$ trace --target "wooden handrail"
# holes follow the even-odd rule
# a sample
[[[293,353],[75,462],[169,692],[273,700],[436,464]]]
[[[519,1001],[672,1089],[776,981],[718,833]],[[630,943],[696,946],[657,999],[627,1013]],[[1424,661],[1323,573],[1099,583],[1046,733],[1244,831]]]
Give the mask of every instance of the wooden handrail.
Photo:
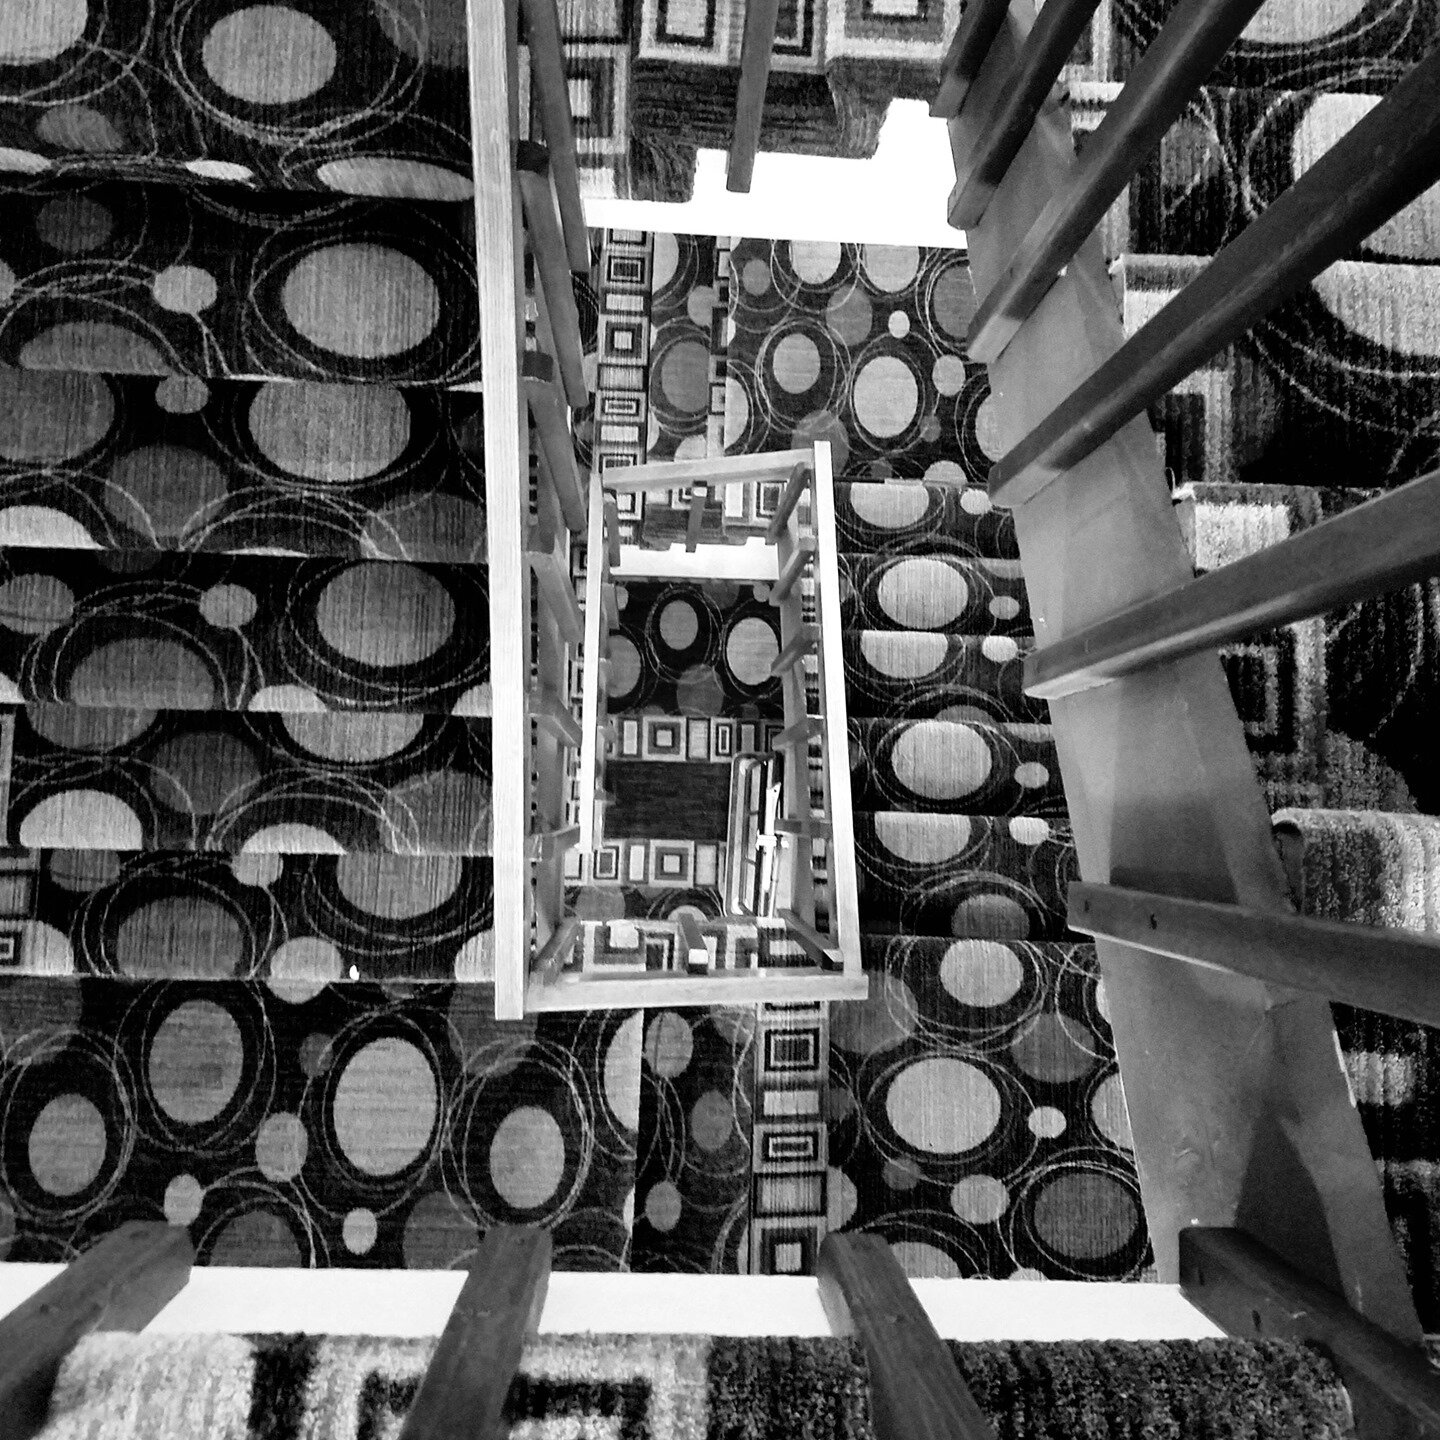
[[[1319,994],[1328,999],[1432,1026],[1440,1023],[1440,937],[1365,926],[1234,905],[1185,899],[1105,885],[1071,882],[1068,894],[1068,924],[1074,930],[1136,946],[1156,954]]]
[[[587,405],[590,398],[584,370],[584,350],[578,312],[561,226],[556,212],[549,154],[543,146],[523,139],[516,145],[516,163],[527,230],[538,276],[544,295],[557,361],[569,407],[577,410]]]
[[[1186,1298],[1230,1334],[1243,1338],[1318,1344],[1332,1359],[1350,1399],[1358,1440],[1415,1440],[1440,1434],[1440,1383],[1422,1346],[1405,1344],[1352,1309],[1339,1295],[1308,1278],[1240,1229],[1191,1226],[1179,1232],[1180,1280]]]
[[[566,420],[564,403],[555,385],[555,366],[551,357],[536,351],[527,351],[523,361],[523,380],[525,393],[548,473],[568,529],[575,535],[585,530],[586,519],[584,491],[574,453],[572,437]]]
[[[765,98],[770,71],[780,0],[744,0],[745,11],[735,123],[727,161],[726,189],[733,193],[747,193],[751,186],[754,164],[759,145]]]
[[[990,469],[991,500],[1010,506],[1020,505],[1087,456],[1214,353],[1229,344],[1334,261],[1350,253],[1370,232],[1440,178],[1440,52],[1438,48],[1416,63],[1395,88],[1213,259],[1210,265]]]
[[[96,1329],[135,1332],[143,1329],[188,1282],[195,1253],[185,1229],[157,1222],[129,1221],[77,1256],[61,1273],[0,1320],[0,1440],[28,1440],[46,1426],[56,1374],[63,1359],[78,1341]]]
[[[1032,226],[1000,280],[984,295],[971,326],[966,346],[973,358],[988,364],[995,359],[1053,284],[1059,273],[1174,122],[1264,0],[1181,0],[1145,51],[1098,128],[1089,137],[1065,188],[1051,199]]]
[[[836,1335],[858,1334],[869,1369],[871,1419],[877,1440],[996,1440],[996,1432],[971,1393],[884,1237],[873,1233],[829,1233],[820,1245],[817,1272],[821,1301]]]
[[[525,1342],[536,1337],[548,1289],[553,1249],[549,1232],[534,1226],[496,1225],[486,1233],[399,1433],[399,1440],[456,1440],[462,1436],[480,1440],[503,1440],[510,1428],[503,1415],[504,1404],[519,1369]]]
[[[942,80],[929,112],[934,117],[950,119],[959,112],[971,84],[978,75],[1008,9],[1010,0],[968,0],[941,66]]]
[[[1048,700],[1080,691],[1123,675],[1231,641],[1253,631],[1285,624],[1440,573],[1440,471],[1436,471],[1257,552],[1133,606],[1028,655],[1025,662],[1025,693]]]
[[[790,473],[787,483],[767,528],[766,537],[767,544],[775,545],[787,526],[791,516],[804,492],[813,480],[813,471],[810,465],[802,461],[795,464]]]
[[[590,264],[589,238],[579,187],[574,128],[559,20],[555,0],[523,0],[527,46],[529,50],[531,85],[538,104],[545,141],[552,160],[555,188],[570,267],[574,271],[588,272]]]
[[[611,470],[605,474],[604,489],[616,494],[643,493],[689,487],[698,478],[714,488],[743,483],[777,483],[789,477],[795,464],[810,462],[814,452],[808,449],[685,460],[647,462],[621,471]]]
[[[818,546],[815,537],[804,537],[794,547],[793,552],[781,571],[770,597],[772,603],[779,604],[791,591],[817,553]]]
[[[1037,115],[1100,0],[1047,0],[1020,52],[1016,71],[1007,85],[998,113],[987,119],[967,176],[957,182],[949,207],[948,223],[955,228],[969,228],[977,223],[1032,128]]]

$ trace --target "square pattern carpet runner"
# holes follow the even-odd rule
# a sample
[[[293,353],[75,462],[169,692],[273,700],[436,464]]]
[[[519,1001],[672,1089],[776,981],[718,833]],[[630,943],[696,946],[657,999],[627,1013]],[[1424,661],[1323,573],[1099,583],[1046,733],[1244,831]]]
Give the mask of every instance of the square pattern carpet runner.
[[[284,1335],[107,1335],[88,1337],[63,1362],[41,1440],[119,1440],[140,1434],[159,1440],[201,1434],[229,1440],[395,1440],[437,1343],[433,1339]],[[627,1440],[717,1440],[742,1434],[758,1440],[864,1440],[873,1435],[867,1367],[859,1342],[844,1339],[594,1334],[540,1337],[527,1343],[502,1410],[510,1435],[537,1440],[612,1434]],[[1349,1397],[1331,1364],[1319,1351],[1283,1342],[1200,1341],[947,1343],[953,1361],[1001,1440],[1194,1440],[1219,1435],[1244,1440],[1340,1440],[1353,1434]]]

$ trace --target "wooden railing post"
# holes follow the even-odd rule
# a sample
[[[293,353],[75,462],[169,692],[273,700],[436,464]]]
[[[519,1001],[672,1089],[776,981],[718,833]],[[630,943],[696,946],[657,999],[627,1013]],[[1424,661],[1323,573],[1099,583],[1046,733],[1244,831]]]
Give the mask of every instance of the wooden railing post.
[[[765,96],[768,84],[780,0],[743,0],[745,12],[735,124],[727,164],[727,190],[733,193],[747,193],[751,185],[754,164],[759,145]]]

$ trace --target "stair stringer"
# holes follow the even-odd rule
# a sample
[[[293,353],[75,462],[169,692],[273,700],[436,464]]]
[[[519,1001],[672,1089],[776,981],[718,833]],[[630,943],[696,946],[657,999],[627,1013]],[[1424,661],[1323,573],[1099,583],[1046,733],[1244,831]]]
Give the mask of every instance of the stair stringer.
[[[1419,1343],[1421,1328],[1386,1217],[1381,1186],[1349,1088],[1327,1001],[1100,940],[1098,949],[1159,1279],[1178,1282],[1178,1232],[1188,1225],[1239,1226],[1403,1341]],[[1277,910],[1292,908],[1267,813],[1217,655],[1209,651],[1067,698],[1051,706],[1057,747],[1084,880]],[[1015,512],[1037,642],[1053,641],[1193,576],[1153,433],[1141,417]],[[990,370],[997,427],[1012,446],[1122,344],[1125,337],[1098,238],[1093,234]],[[978,293],[994,284],[1075,161],[1065,107],[1051,99],[968,243]],[[1015,0],[963,112],[951,124],[952,146],[962,175],[979,129],[1006,84],[1035,13],[1032,0]]]

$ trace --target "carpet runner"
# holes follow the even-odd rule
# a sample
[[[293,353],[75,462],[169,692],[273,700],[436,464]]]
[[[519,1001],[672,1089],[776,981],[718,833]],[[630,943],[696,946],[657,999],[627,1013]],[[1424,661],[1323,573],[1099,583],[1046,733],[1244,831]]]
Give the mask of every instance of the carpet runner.
[[[115,1440],[141,1433],[161,1439],[199,1433],[240,1440],[391,1440],[400,1430],[436,1341],[340,1336],[103,1336],[85,1339],[63,1364],[41,1440]],[[1329,1360],[1316,1350],[1281,1342],[1200,1341],[947,1343],[958,1369],[1001,1440],[1195,1440],[1216,1435],[1239,1440],[1339,1440],[1353,1433],[1348,1395]],[[543,1439],[614,1432],[639,1440],[715,1440],[741,1434],[760,1440],[858,1440],[873,1433],[866,1361],[856,1340],[597,1334],[541,1337],[527,1344],[503,1409],[509,1431]]]

